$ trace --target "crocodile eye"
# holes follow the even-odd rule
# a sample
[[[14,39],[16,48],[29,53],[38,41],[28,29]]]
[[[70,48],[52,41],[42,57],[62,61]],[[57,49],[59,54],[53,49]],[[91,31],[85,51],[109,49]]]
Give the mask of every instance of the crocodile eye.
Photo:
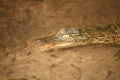
[[[66,35],[68,34],[64,35],[63,34],[62,38],[66,39],[70,37],[70,35]]]

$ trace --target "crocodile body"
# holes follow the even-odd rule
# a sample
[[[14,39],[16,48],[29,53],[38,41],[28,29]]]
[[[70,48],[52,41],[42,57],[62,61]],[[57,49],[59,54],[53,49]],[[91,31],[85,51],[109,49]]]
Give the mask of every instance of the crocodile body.
[[[110,25],[106,27],[102,28],[100,27],[93,28],[83,29],[67,28],[62,28],[57,34],[50,36],[38,39],[40,40],[41,47],[40,45],[41,48],[41,51],[52,49],[59,48],[65,48],[77,46],[81,45],[94,44],[116,44],[120,45],[120,24],[116,24],[118,25]]]

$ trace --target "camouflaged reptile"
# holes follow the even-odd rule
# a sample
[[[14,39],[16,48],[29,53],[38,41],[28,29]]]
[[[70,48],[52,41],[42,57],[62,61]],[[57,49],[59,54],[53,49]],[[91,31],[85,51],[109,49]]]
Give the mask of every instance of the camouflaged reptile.
[[[120,45],[120,24],[116,24],[118,25],[110,25],[106,27],[103,28],[99,27],[93,28],[83,29],[67,28],[62,28],[57,34],[50,36],[38,39],[40,40],[41,47],[40,45],[41,51],[50,50],[48,49],[64,48],[72,47],[81,45],[92,44],[116,44]]]

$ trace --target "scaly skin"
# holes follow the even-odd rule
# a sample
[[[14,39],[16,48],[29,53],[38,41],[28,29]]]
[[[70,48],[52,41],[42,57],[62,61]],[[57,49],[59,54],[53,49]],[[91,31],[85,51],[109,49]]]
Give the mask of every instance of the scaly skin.
[[[118,25],[110,25],[104,28],[96,27],[97,28],[82,29],[78,29],[72,28],[66,29],[64,28],[60,30],[57,34],[47,37],[46,37],[39,39],[40,41],[41,46],[39,47],[41,47],[41,51],[50,50],[48,49],[64,48],[72,47],[81,45],[94,44],[115,44],[120,45],[120,24],[116,24]]]

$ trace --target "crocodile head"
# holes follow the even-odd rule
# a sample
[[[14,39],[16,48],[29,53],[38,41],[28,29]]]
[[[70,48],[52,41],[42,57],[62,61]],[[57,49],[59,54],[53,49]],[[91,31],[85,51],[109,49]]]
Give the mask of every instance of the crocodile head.
[[[73,28],[65,29],[67,28],[62,28],[57,34],[47,37],[46,37],[39,39],[41,46],[41,51],[50,50],[48,49],[62,48],[66,48],[76,46],[81,44],[82,45],[86,44],[85,43],[85,41],[83,41],[87,38],[86,37],[82,35],[84,34],[80,32],[80,30]]]

